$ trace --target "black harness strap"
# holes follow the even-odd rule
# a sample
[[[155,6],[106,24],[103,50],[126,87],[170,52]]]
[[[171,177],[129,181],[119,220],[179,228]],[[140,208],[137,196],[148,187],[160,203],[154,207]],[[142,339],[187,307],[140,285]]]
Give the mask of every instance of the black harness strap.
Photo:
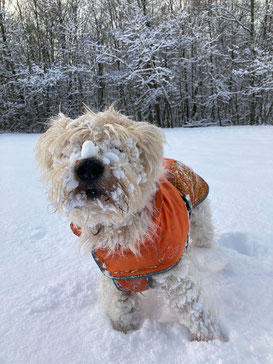
[[[185,202],[189,217],[190,218],[192,213],[192,209],[191,205],[189,201],[186,197],[185,195],[181,195],[182,198],[184,202]]]

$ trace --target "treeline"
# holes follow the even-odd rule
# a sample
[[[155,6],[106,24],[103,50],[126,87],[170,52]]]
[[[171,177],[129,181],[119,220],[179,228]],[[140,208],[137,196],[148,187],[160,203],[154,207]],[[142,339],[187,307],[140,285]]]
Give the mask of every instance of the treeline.
[[[273,6],[271,0],[71,0],[14,0],[12,4],[0,0],[0,130],[33,132],[43,130],[46,119],[60,111],[72,117],[82,112],[85,104],[98,112],[115,102],[118,109],[138,120],[145,120],[163,127],[215,125],[273,124]]]

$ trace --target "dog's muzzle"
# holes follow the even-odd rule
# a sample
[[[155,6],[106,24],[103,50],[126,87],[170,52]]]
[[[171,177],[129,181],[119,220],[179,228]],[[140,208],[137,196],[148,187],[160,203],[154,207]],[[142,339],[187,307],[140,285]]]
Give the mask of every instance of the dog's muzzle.
[[[97,197],[102,194],[97,186],[98,179],[103,175],[104,171],[104,166],[99,160],[95,159],[85,159],[77,162],[74,169],[75,175],[77,179],[78,179],[80,183],[79,188],[80,190],[85,192],[88,198],[93,198]]]

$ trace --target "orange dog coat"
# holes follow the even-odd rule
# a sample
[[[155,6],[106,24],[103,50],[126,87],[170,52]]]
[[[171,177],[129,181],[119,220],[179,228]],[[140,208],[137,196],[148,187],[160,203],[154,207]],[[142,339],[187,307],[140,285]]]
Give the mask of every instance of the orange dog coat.
[[[204,180],[196,174],[188,167],[181,163],[171,159],[164,159],[164,165],[168,172],[167,179],[164,178],[160,179],[158,190],[155,197],[155,212],[153,220],[157,228],[151,239],[146,238],[140,246],[140,251],[138,255],[129,250],[122,251],[118,249],[114,252],[110,254],[106,249],[94,249],[92,254],[102,273],[113,280],[117,288],[123,291],[140,292],[147,290],[150,286],[150,277],[156,274],[163,273],[175,267],[180,261],[187,240],[189,229],[189,216],[188,211],[191,207],[195,207],[199,204],[207,197],[208,191],[208,186]],[[71,229],[77,236],[81,236],[81,229],[71,222]]]

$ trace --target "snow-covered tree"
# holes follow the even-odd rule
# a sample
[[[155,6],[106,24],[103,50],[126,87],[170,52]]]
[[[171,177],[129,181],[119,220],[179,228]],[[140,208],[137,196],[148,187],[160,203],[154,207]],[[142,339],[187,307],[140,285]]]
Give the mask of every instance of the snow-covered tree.
[[[6,0],[0,0],[0,130],[39,131],[43,129],[45,120],[60,110],[73,117],[81,112],[85,104],[96,110],[102,110],[114,102],[119,109],[139,120],[146,120],[164,127],[210,125],[273,124],[273,78],[272,74],[273,40],[273,4],[268,0],[209,0],[44,0],[15,0],[12,7],[7,5]]]

